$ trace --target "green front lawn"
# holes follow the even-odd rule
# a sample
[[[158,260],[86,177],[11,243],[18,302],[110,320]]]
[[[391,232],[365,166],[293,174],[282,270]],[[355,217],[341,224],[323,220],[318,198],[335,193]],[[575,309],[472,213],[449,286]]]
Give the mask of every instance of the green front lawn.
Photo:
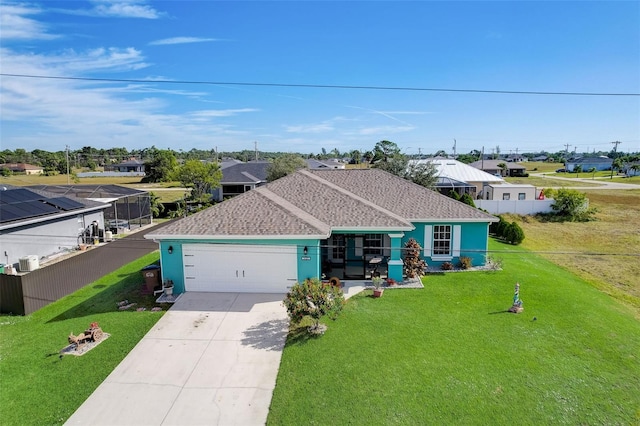
[[[154,297],[139,295],[143,280],[140,269],[158,260],[159,254],[154,252],[131,263],[66,297],[37,311],[31,315],[22,317],[2,316],[0,322],[0,425],[51,425],[64,423],[162,316],[164,312],[150,312]],[[67,355],[61,358],[58,352],[67,345],[67,337],[72,331],[76,336],[83,331],[95,320],[110,337],[82,356]],[[124,299],[137,304],[127,312],[119,310],[116,303]],[[137,312],[137,307],[146,307],[147,311]]]
[[[640,420],[640,324],[630,310],[567,271],[521,249],[492,242],[490,248],[502,251],[503,270],[495,272],[465,272],[426,276],[423,290],[387,290],[381,299],[370,298],[368,291],[349,300],[343,313],[336,322],[329,321],[327,334],[316,339],[292,332],[285,348],[268,420],[271,425],[316,424],[638,424]],[[520,281],[525,311],[519,315],[504,312],[511,306],[515,281]]]

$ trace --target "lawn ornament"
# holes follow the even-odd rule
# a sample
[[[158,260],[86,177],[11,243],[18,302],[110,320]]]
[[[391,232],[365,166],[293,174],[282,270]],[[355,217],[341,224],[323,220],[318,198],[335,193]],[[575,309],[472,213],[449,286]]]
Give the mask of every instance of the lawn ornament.
[[[76,336],[72,333],[68,336],[68,340],[69,344],[74,345],[75,349],[77,350],[85,344],[89,342],[98,342],[105,336],[102,330],[99,326],[97,322],[92,322],[88,329]]]
[[[519,298],[520,284],[516,282],[513,299],[513,304],[509,310],[507,311],[514,313],[519,313],[523,311],[524,310],[523,305],[523,301]]]

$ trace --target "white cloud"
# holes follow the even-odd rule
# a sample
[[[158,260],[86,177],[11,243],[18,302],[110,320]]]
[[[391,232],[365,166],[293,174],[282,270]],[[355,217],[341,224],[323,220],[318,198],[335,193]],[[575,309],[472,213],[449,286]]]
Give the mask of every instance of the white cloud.
[[[99,0],[94,2],[95,6],[93,13],[99,16],[112,17],[137,18],[152,19],[158,19],[162,14],[150,6],[138,1],[133,0],[124,0],[120,1],[116,0]]]
[[[59,36],[47,33],[47,27],[41,23],[26,16],[31,15],[36,15],[42,13],[41,9],[35,7],[15,4],[0,4],[0,27],[2,28],[1,35],[4,40],[18,39],[27,40],[45,40],[57,38]]]
[[[184,44],[205,42],[209,42],[220,41],[220,39],[211,38],[189,37],[172,37],[174,38],[169,38],[153,41],[148,44],[151,45],[165,45]]]

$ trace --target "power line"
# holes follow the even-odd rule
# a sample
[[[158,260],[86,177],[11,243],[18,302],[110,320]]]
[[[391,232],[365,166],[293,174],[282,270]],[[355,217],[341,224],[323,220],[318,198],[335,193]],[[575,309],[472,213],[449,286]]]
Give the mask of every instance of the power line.
[[[76,81],[115,82],[116,83],[145,83],[207,85],[236,86],[283,87],[304,88],[337,89],[360,90],[414,91],[435,92],[472,93],[497,94],[545,95],[562,96],[640,96],[640,93],[631,92],[627,93],[589,92],[570,92],[536,91],[494,90],[472,89],[428,88],[415,87],[381,86],[342,85],[312,84],[272,83],[217,81],[164,80],[128,79],[99,78],[83,77],[72,77],[37,75],[0,73],[0,76],[8,77],[63,80]]]

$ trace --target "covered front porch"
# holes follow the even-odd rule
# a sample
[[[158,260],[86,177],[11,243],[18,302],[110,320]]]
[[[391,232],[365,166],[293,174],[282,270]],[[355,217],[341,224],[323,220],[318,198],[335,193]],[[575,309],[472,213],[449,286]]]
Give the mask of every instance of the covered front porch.
[[[391,278],[398,281],[402,281],[402,267],[401,238],[405,235],[401,233],[333,233],[331,237],[320,242],[321,273],[324,278],[335,277],[341,280],[369,280],[374,277]]]

